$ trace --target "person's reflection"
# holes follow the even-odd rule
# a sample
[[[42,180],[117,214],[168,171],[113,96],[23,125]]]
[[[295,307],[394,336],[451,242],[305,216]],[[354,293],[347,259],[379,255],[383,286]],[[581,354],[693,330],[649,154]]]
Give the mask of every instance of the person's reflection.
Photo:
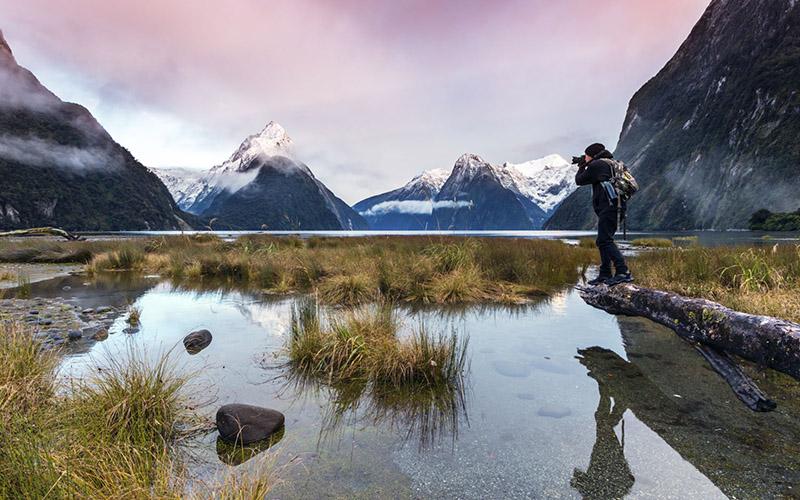
[[[584,499],[600,499],[621,498],[630,492],[635,480],[624,455],[624,420],[622,442],[618,439],[614,429],[621,420],[626,409],[619,401],[615,401],[612,408],[612,401],[608,391],[602,383],[598,383],[600,395],[597,409],[595,413],[596,427],[596,439],[591,455],[589,467],[585,472],[575,468],[571,482],[571,486],[579,491]]]

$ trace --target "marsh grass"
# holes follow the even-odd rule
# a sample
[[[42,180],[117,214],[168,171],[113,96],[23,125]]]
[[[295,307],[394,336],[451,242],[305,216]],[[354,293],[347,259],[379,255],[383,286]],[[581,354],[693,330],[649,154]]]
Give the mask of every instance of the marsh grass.
[[[465,408],[465,378],[469,363],[466,357],[468,339],[454,333],[432,332],[422,324],[405,335],[399,335],[400,324],[391,305],[374,305],[348,311],[324,309],[312,299],[301,299],[294,309],[288,349],[290,361],[286,368],[287,388],[301,394],[324,391],[329,401],[323,412],[321,440],[337,433],[345,421],[351,420],[369,425],[385,423],[402,431],[407,439],[418,438],[420,448],[426,448],[446,435],[456,439],[459,419]]]
[[[456,388],[460,386],[466,363],[466,337],[460,340],[456,334],[431,334],[422,324],[409,335],[402,338],[398,335],[400,324],[391,305],[381,304],[348,311],[331,311],[327,317],[321,317],[320,306],[310,299],[303,299],[294,307],[288,349],[291,369],[309,376],[320,377],[330,384],[359,381],[370,384],[377,390],[400,389],[415,387],[427,388],[438,387]]]
[[[273,293],[315,292],[328,304],[353,305],[377,299],[419,303],[498,302],[524,301],[531,295],[552,293],[576,281],[580,273],[595,257],[594,252],[555,240],[491,239],[422,236],[404,237],[325,238],[302,239],[259,235],[245,235],[232,242],[225,242],[212,235],[165,237],[137,240],[82,242],[80,247],[59,247],[69,243],[43,242],[26,247],[28,262],[74,254],[77,248],[89,256],[87,269],[94,274],[124,270],[155,273],[181,280],[225,282],[240,287],[256,288]],[[7,256],[15,257],[13,248],[0,250],[0,262]]]
[[[66,390],[59,390],[56,383],[56,372],[60,358],[57,352],[45,350],[30,331],[20,325],[5,323],[0,326],[0,436],[0,498],[46,498],[149,499],[154,498],[177,499],[186,497],[187,472],[176,450],[177,441],[186,435],[179,423],[188,424],[188,429],[199,421],[186,403],[184,388],[187,379],[176,371],[166,355],[153,362],[133,352],[123,362],[111,360],[109,365],[87,380],[74,381]],[[205,489],[202,498],[244,498],[267,491],[272,477],[264,474],[250,484],[243,480],[217,482]]]
[[[24,299],[30,298],[32,289],[31,286],[31,281],[29,276],[22,273],[18,273],[16,277],[17,279],[17,297]]]
[[[128,308],[128,315],[126,319],[127,323],[134,328],[140,324],[141,314],[141,309],[131,304]]]
[[[661,252],[644,253],[635,258],[633,268],[638,282],[643,285],[691,296],[706,298],[740,311],[773,316],[800,322],[800,245],[777,245],[764,248],[732,247],[705,248],[701,247],[676,248]]]
[[[673,247],[673,241],[669,239],[665,238],[638,238],[631,241],[632,246],[651,248],[669,248]]]
[[[91,272],[116,271],[130,271],[141,270],[145,261],[145,253],[139,248],[132,245],[123,245],[121,248],[96,255],[92,259],[89,263],[88,268]]]
[[[580,238],[578,242],[578,246],[581,248],[590,249],[596,249],[596,244],[595,239],[587,237],[583,238]]]

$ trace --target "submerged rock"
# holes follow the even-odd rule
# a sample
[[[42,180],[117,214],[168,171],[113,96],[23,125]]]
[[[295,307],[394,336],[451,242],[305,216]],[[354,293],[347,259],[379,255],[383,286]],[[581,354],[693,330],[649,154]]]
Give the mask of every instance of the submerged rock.
[[[105,328],[100,328],[92,335],[92,339],[99,341],[105,340],[108,337],[109,333],[107,329]]]
[[[244,404],[228,404],[219,408],[216,414],[216,424],[221,438],[225,441],[245,445],[266,439],[284,427],[285,418],[283,414],[275,410]]]
[[[211,342],[213,337],[209,331],[205,329],[195,331],[190,333],[184,337],[183,342],[185,348],[189,354],[197,354],[208,346]]]
[[[282,427],[266,439],[259,441],[248,446],[243,446],[237,443],[235,444],[224,440],[221,436],[217,438],[216,447],[217,454],[221,462],[234,466],[239,465],[249,460],[278,443],[284,437],[284,428]]]

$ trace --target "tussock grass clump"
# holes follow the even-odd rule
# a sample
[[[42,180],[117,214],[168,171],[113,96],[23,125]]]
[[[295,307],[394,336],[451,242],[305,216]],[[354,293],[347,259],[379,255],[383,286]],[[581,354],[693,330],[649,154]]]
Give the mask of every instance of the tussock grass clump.
[[[584,237],[586,238],[580,238],[578,244],[580,248],[592,249],[596,249],[596,244],[595,239],[588,237]]]
[[[429,293],[424,296],[428,301],[438,303],[456,303],[475,302],[490,297],[485,288],[485,283],[478,268],[474,266],[467,266],[465,267],[457,268],[446,274],[441,275],[433,280],[428,287]]]
[[[128,309],[128,315],[126,319],[128,324],[134,327],[140,325],[141,309],[135,306],[131,305]]]
[[[59,361],[58,353],[44,349],[29,329],[17,324],[2,323],[0,327],[0,438],[0,498],[18,498],[177,499],[186,497],[187,472],[175,450],[176,442],[185,434],[177,424],[197,422],[197,418],[188,408],[184,393],[185,378],[178,374],[165,356],[148,362],[143,355],[132,352],[125,361],[110,360],[110,364],[87,381],[76,381],[66,390],[57,390],[56,372]],[[272,483],[271,475],[261,474],[257,477],[222,479],[194,495],[198,498],[245,498],[252,494],[263,496]]]
[[[124,246],[119,249],[103,253],[95,256],[91,261],[88,268],[90,272],[117,271],[124,271],[141,270],[145,262],[145,254],[141,249],[133,246]]]
[[[15,323],[5,323],[0,326],[0,364],[3,368],[0,372],[0,415],[16,410],[23,414],[37,408],[52,397],[54,392],[54,372],[59,359],[52,352],[42,351],[32,332]]]
[[[668,248],[673,247],[673,241],[669,239],[665,238],[638,238],[631,241],[632,246],[651,248]]]
[[[177,422],[190,422],[194,417],[187,411],[183,388],[187,380],[175,370],[168,357],[164,356],[153,362],[145,360],[143,354],[132,351],[124,362],[109,360],[110,365],[97,376],[75,389],[67,407],[72,418],[93,422],[93,439],[111,443],[121,443],[146,448],[154,446],[161,447],[178,436],[176,426]]]
[[[288,348],[292,369],[306,376],[320,377],[330,384],[359,382],[368,383],[378,390],[406,389],[410,387],[459,389],[466,362],[465,356],[467,339],[459,340],[456,335],[431,334],[422,326],[412,332],[409,337],[398,337],[400,325],[390,305],[382,305],[359,309],[321,318],[318,304],[304,299],[294,310]]]
[[[355,274],[351,275],[342,275],[332,276],[323,280],[320,284],[319,289],[319,295],[322,300],[327,303],[345,305],[356,305],[374,300],[376,299],[377,285],[370,277],[365,274]]]
[[[800,322],[800,246],[790,245],[777,245],[768,248],[723,247],[706,248],[698,247],[678,248],[663,252],[646,253],[636,257],[633,266],[637,281],[643,285],[716,301],[734,309],[749,313],[775,316]]]

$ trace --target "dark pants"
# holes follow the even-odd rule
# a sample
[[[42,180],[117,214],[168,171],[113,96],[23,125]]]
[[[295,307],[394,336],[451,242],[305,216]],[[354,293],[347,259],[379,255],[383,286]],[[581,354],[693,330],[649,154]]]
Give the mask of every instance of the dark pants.
[[[607,277],[613,275],[612,270],[612,261],[617,274],[628,272],[628,268],[622,255],[614,241],[614,236],[617,230],[618,222],[618,209],[615,207],[610,207],[602,210],[598,215],[598,235],[596,240],[596,244],[599,250],[601,259],[600,276]]]

